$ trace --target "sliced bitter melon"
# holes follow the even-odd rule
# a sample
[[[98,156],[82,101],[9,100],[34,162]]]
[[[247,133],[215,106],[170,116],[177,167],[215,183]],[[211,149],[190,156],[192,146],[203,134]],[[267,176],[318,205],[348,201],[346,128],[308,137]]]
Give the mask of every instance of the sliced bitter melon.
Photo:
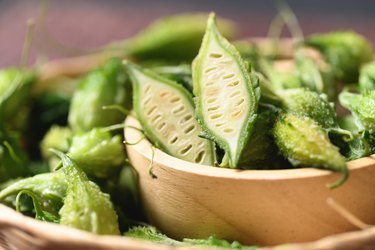
[[[215,24],[215,17],[213,13],[208,18],[207,28],[198,56],[194,59],[193,66],[193,77],[194,93],[196,97],[196,115],[204,130],[204,136],[217,142],[220,147],[224,149],[225,153],[221,166],[237,167],[240,156],[249,138],[250,132],[255,120],[259,97],[259,88],[257,78],[254,73],[249,73],[239,53],[219,32]]]
[[[212,142],[199,136],[202,131],[201,127],[194,117],[194,104],[191,94],[179,84],[164,78],[151,71],[143,70],[139,67],[130,63],[126,63],[126,67],[133,84],[133,106],[138,119],[148,138],[158,147],[167,153],[183,160],[206,165],[214,165],[215,161],[215,150]]]

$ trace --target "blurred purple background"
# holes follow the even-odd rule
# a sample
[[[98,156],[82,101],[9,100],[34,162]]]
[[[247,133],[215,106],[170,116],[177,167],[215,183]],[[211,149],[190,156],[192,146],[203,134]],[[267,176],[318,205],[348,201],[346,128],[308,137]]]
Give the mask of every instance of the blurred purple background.
[[[157,17],[189,11],[215,11],[218,15],[232,19],[240,24],[241,30],[240,37],[253,36],[265,36],[270,23],[276,12],[275,4],[271,1],[227,0],[191,0],[187,1],[159,0],[129,0],[125,1],[115,0],[104,1],[94,0],[89,1],[77,0],[68,0],[64,1],[50,0],[46,20],[46,25],[49,35],[36,33],[33,45],[30,62],[32,62],[36,55],[52,58],[68,57],[85,53],[90,49],[107,44],[111,41],[123,39],[132,35]],[[305,35],[313,33],[334,30],[353,30],[362,34],[375,44],[375,32],[373,32],[375,25],[375,1],[368,0],[364,1],[360,0],[354,1],[344,0],[340,1],[308,0],[291,0],[287,1],[297,16]],[[40,8],[40,0],[0,0],[0,67],[18,64],[26,31],[26,20],[32,17],[37,19]]]

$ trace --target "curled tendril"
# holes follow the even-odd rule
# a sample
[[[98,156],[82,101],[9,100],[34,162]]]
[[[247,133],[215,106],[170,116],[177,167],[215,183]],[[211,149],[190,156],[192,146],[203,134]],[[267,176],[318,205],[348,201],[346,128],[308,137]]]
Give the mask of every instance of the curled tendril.
[[[136,130],[143,134],[142,135],[142,136],[138,141],[134,142],[129,142],[125,140],[123,142],[124,144],[129,145],[136,145],[142,141],[143,140],[147,138],[143,130],[139,128],[134,126],[129,125],[123,127],[128,128]],[[158,178],[157,177],[153,172],[153,167],[155,151],[155,146],[153,145],[151,145],[151,152],[152,152],[151,156],[151,160],[149,164],[148,165],[148,172],[150,176],[154,179]]]
[[[145,140],[145,136],[142,136],[138,141],[134,142],[129,142],[125,140],[122,142],[126,145],[136,145],[140,143],[144,138]]]
[[[136,130],[142,134],[142,136],[138,141],[134,142],[130,142],[125,139],[123,142],[124,144],[129,145],[135,145],[139,144],[142,140],[146,138],[145,133],[144,135],[144,130],[141,129],[137,127],[129,125],[125,126],[122,127],[124,128],[128,128]]]
[[[157,177],[153,172],[153,167],[154,167],[153,165],[154,161],[155,149],[154,145],[151,145],[151,152],[152,152],[151,156],[151,160],[148,166],[148,172],[150,176],[154,179],[158,178]]]

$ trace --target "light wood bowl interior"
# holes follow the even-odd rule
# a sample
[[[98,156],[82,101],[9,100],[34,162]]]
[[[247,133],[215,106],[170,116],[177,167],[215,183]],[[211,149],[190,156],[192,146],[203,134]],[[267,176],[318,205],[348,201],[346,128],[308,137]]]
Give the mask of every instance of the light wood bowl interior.
[[[326,236],[358,229],[327,205],[327,198],[331,197],[363,221],[369,224],[375,224],[375,195],[371,192],[375,191],[375,155],[348,162],[350,173],[349,180],[342,186],[336,189],[330,189],[326,186],[342,177],[339,173],[333,173],[329,171],[308,168],[284,170],[242,170],[226,169],[196,164],[177,159],[155,148],[152,167],[152,171],[156,178],[152,177],[149,172],[150,162],[153,154],[152,145],[144,138],[138,144],[126,146],[129,159],[139,175],[141,196],[145,211],[151,223],[168,235],[177,239],[186,238],[205,238],[211,235],[248,244],[272,245],[316,240]],[[130,126],[140,127],[139,123],[132,115],[125,120],[125,137],[128,142],[137,142],[142,138],[143,134]]]

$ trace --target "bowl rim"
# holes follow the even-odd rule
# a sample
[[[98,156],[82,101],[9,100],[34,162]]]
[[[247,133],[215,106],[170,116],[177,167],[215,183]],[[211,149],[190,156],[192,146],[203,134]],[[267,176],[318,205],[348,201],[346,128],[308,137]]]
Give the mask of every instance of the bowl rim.
[[[151,162],[152,154],[154,154],[153,162],[164,167],[188,174],[227,179],[248,180],[283,180],[318,177],[322,177],[332,175],[340,175],[340,172],[333,172],[329,170],[310,168],[281,169],[279,170],[244,170],[227,168],[223,168],[198,164],[182,160],[172,156],[153,146],[143,135],[140,131],[141,126],[133,113],[126,117],[124,124],[124,137],[130,144],[126,144],[126,149],[131,148]],[[375,154],[347,162],[347,165],[350,171],[357,170],[372,166],[375,166]],[[138,142],[135,144],[131,144],[133,142]]]

